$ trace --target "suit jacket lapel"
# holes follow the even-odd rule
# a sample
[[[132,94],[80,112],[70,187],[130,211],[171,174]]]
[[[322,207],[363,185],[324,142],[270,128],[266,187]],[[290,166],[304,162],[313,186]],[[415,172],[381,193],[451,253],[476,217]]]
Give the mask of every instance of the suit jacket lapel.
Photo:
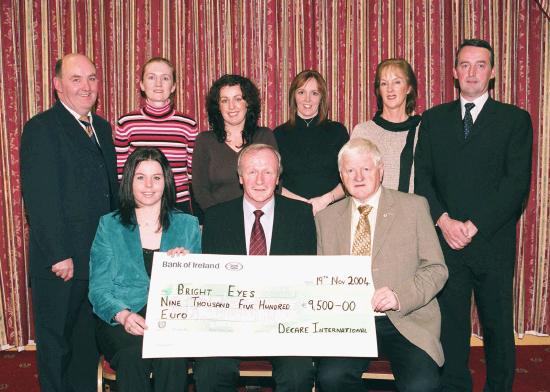
[[[347,197],[345,203],[342,203],[340,210],[337,212],[334,225],[342,229],[336,231],[338,237],[336,242],[338,247],[338,254],[350,254],[351,238],[351,214],[354,207],[353,199],[351,197]]]
[[[60,122],[61,128],[66,134],[69,140],[72,140],[76,143],[80,144],[84,148],[89,149],[95,152],[97,151],[97,147],[96,147],[91,143],[89,138],[83,129],[78,122],[73,116],[65,107],[60,101],[57,101],[55,105],[58,113],[58,118]]]
[[[173,223],[169,228],[168,230],[162,232],[161,239],[160,247],[160,251],[164,252],[173,248],[178,244],[178,239],[179,235],[177,230],[173,230]],[[172,223],[173,221],[173,213],[170,217],[171,221]]]
[[[494,124],[494,117],[495,109],[494,100],[489,97],[485,103],[475,122],[470,135],[467,140],[470,140],[478,136],[483,130],[489,126]]]
[[[227,222],[234,222],[234,230],[231,230],[234,235],[234,240],[231,240],[235,247],[235,254],[242,255],[247,255],[244,222],[243,201],[243,197],[236,200],[235,204],[231,210],[233,216],[228,218]]]
[[[139,269],[144,268],[143,252],[140,237],[139,226],[136,226],[132,228],[123,227],[123,232],[122,233],[124,240],[124,244],[120,245],[127,248],[130,255],[130,261],[132,261],[139,264],[135,266]],[[161,248],[162,246],[162,238],[161,240]]]
[[[393,196],[382,186],[382,192],[380,198],[376,220],[376,224],[373,242],[372,259],[373,266],[376,260],[376,257],[387,237],[388,231],[395,219],[394,204]]]
[[[449,127],[454,134],[457,141],[461,144],[465,143],[466,141],[464,137],[464,129],[461,110],[460,99],[454,101],[452,105],[450,105],[449,109],[450,113],[447,117],[449,120]]]
[[[277,196],[275,196],[274,215],[272,234],[270,249],[269,255],[277,254],[281,254],[284,248],[284,238],[285,234],[283,228],[287,227],[285,223],[286,218],[284,213],[281,207]]]

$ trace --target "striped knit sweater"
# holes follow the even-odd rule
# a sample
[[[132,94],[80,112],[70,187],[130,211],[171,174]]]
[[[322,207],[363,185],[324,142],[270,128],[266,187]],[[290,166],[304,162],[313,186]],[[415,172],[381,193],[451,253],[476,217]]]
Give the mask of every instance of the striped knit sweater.
[[[165,154],[173,171],[176,189],[176,203],[190,201],[190,186],[192,175],[192,156],[195,140],[198,134],[196,122],[190,118],[177,111],[169,104],[161,108],[156,108],[147,103],[142,108],[122,116],[117,122],[115,129],[115,146],[117,157],[117,167],[118,177],[120,182],[124,165],[129,155],[138,147],[157,147]]]

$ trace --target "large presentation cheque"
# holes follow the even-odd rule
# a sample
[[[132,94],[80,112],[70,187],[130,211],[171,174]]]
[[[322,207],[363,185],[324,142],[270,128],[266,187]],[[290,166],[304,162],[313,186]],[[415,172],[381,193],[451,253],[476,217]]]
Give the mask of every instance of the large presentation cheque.
[[[155,253],[147,307],[146,330],[143,343],[143,357],[268,356],[346,356],[377,357],[377,349],[374,316],[370,302],[374,291],[369,257],[345,256],[267,256],[189,255],[171,258],[164,253]]]

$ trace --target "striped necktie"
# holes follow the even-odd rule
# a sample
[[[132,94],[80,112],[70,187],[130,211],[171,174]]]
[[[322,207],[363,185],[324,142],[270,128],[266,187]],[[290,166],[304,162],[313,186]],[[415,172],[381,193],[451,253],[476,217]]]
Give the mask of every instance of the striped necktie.
[[[89,138],[90,137],[91,138],[93,134],[93,129],[90,120],[88,116],[81,116],[79,119],[80,123],[85,126],[85,131]]]
[[[249,255],[267,255],[267,251],[266,240],[262,225],[261,226],[260,217],[265,213],[261,210],[255,210],[254,213],[255,217],[255,221],[252,228],[250,240],[249,251]]]

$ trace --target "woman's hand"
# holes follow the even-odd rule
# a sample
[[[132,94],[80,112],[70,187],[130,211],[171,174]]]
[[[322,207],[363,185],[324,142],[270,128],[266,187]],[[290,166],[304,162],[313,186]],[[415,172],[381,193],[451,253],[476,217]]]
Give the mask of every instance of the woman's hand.
[[[189,251],[186,249],[182,247],[175,247],[177,248],[173,248],[167,251],[167,255],[172,257],[177,256],[179,256],[189,254]]]
[[[115,317],[115,320],[121,324],[124,328],[127,333],[134,335],[143,335],[144,331],[147,327],[145,321],[143,317],[136,313],[131,312],[126,309],[125,310],[118,312]]]
[[[309,202],[312,206],[314,216],[315,215],[319,212],[324,209],[331,203],[334,201],[331,193],[330,192],[321,196],[309,199],[308,203]]]
[[[286,197],[297,200],[302,201],[306,203],[310,203],[310,201],[309,200],[290,191],[283,187],[281,191],[281,194]]]

